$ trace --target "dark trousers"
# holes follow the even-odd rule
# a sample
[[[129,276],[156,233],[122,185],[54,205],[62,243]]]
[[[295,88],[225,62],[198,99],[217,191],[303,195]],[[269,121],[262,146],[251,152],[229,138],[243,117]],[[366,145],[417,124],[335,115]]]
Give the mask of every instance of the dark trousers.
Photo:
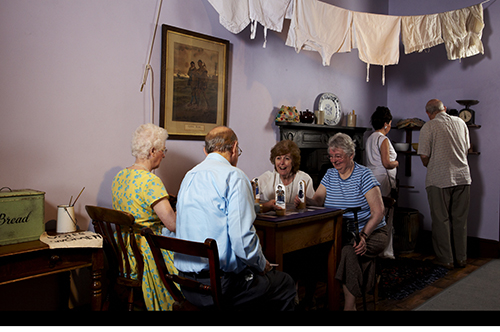
[[[467,258],[467,222],[469,210],[470,194],[470,185],[460,185],[446,188],[440,188],[431,186],[426,188],[432,221],[432,234],[434,251],[438,260],[443,263],[454,263],[454,256],[457,261],[465,261]]]
[[[231,309],[237,309],[259,311],[290,311],[294,310],[294,300],[296,293],[295,284],[292,278],[287,274],[283,272],[274,270],[262,275],[249,268],[247,268],[238,274],[232,273],[225,273],[221,278],[222,295],[224,303]],[[181,288],[182,291],[187,300],[198,307],[208,307],[213,306],[213,301],[210,295],[201,294],[187,289]],[[188,278],[199,281],[204,284],[210,284],[210,279],[205,275],[198,275],[179,271],[179,275]]]

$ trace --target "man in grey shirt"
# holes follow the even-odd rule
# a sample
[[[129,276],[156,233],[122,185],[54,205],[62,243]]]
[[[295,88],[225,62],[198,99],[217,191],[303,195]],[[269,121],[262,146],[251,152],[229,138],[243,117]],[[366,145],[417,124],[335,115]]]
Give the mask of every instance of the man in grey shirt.
[[[467,126],[463,120],[458,117],[447,115],[445,105],[438,99],[432,99],[426,105],[426,112],[430,120],[421,127],[418,150],[423,165],[427,167],[427,172],[425,184],[431,213],[433,245],[438,264],[444,265],[450,269],[454,267],[454,258],[457,267],[465,267],[467,257],[467,221],[469,209],[471,179],[467,156],[470,145],[469,132]]]

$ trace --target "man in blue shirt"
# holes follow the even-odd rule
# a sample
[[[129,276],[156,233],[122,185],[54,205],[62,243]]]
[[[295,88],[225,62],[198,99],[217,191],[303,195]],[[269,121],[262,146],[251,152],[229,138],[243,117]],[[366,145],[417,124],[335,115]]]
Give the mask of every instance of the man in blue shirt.
[[[293,279],[288,274],[274,270],[264,256],[253,223],[256,217],[251,183],[243,171],[236,167],[241,150],[238,145],[237,136],[229,127],[216,127],[206,135],[204,150],[207,158],[188,172],[182,181],[177,203],[176,237],[181,239],[202,242],[207,238],[215,239],[218,246],[220,265],[223,275],[221,282],[224,301],[231,306],[243,305],[247,308],[258,310],[293,310],[296,291]],[[179,275],[197,280],[203,283],[209,283],[208,262],[199,258],[175,253],[174,264],[179,271]],[[190,302],[198,306],[209,306],[213,304],[211,296],[203,295],[183,289],[183,293]]]

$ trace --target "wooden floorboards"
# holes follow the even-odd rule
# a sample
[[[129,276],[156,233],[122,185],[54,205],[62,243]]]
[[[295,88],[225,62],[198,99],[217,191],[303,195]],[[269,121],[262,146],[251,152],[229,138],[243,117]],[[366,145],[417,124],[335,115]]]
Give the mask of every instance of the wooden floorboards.
[[[456,268],[449,271],[446,276],[438,280],[424,288],[413,293],[401,300],[397,300],[385,299],[379,300],[375,306],[372,295],[367,294],[367,311],[410,311],[418,307],[432,297],[438,294],[442,291],[465,277],[491,260],[491,258],[468,258],[466,267],[462,268]],[[313,301],[309,304],[300,303],[299,307],[299,311],[313,311],[315,310],[322,311],[326,310],[326,283],[319,282],[317,286]],[[408,258],[419,260],[432,260],[436,258],[431,254],[415,253],[401,254],[397,257]],[[357,311],[363,311],[363,305],[361,297],[357,302]],[[299,287],[299,296],[302,300],[305,291]]]
[[[400,300],[383,299],[378,301],[376,308],[377,311],[410,311],[421,305],[432,297],[438,294],[445,289],[468,275],[491,260],[491,258],[468,258],[466,267],[462,268],[456,268],[449,271],[447,275],[424,288],[413,293],[404,299]],[[417,253],[407,254],[400,256],[420,260],[433,260],[435,257],[431,255],[425,255]],[[367,298],[367,310],[375,310],[372,296],[368,295]],[[363,310],[362,301],[358,301],[358,310]]]

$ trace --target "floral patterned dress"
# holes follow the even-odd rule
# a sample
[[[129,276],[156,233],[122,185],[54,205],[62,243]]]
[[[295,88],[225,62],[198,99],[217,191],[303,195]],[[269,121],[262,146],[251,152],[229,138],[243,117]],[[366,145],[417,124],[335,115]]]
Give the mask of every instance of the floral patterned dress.
[[[155,234],[161,235],[164,226],[150,205],[161,198],[166,197],[168,198],[168,194],[162,182],[157,176],[150,172],[143,170],[124,169],[115,176],[112,185],[113,208],[117,210],[125,211],[134,215],[137,226],[136,238],[144,259],[144,269],[142,287],[145,302],[148,310],[172,310],[173,299],[161,281],[155,262],[146,239],[140,235],[140,229],[144,227],[148,227],[152,229]],[[176,274],[178,273],[173,263],[173,253],[169,251],[163,250],[162,252],[167,268],[172,272]],[[136,263],[132,254],[131,265],[134,270]]]

